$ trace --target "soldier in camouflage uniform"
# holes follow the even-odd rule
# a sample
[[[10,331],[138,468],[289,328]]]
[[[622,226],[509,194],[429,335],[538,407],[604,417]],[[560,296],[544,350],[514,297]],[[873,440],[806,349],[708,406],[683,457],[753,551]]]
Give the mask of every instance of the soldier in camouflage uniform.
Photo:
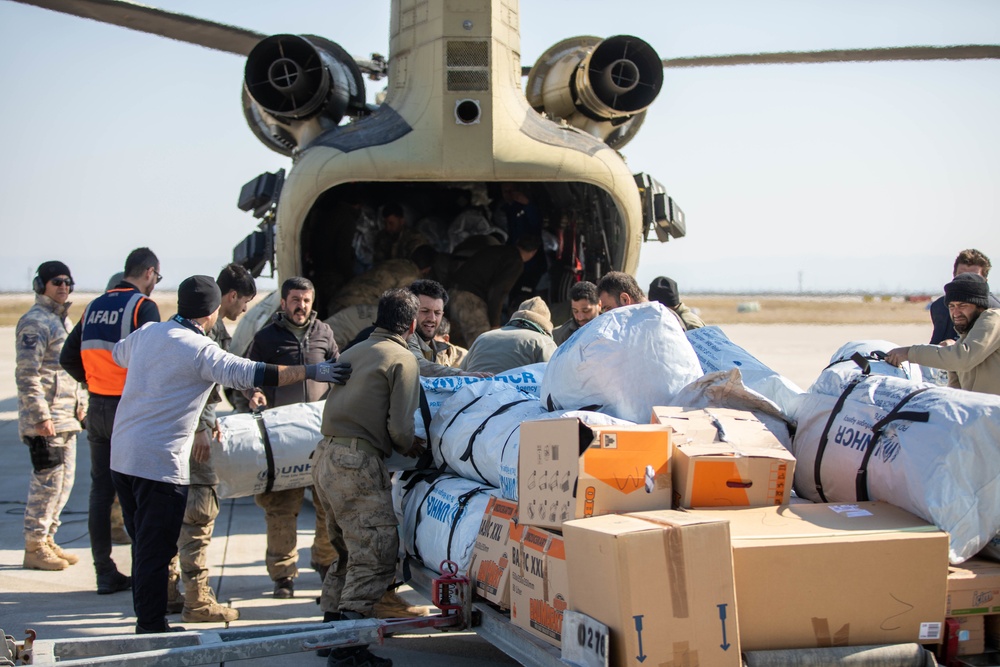
[[[383,461],[395,450],[414,457],[423,452],[423,441],[415,438],[413,415],[419,404],[419,373],[417,360],[409,350],[406,338],[415,332],[419,299],[408,290],[397,289],[386,292],[379,303],[375,330],[368,339],[346,350],[340,358],[352,364],[352,378],[348,386],[333,388],[326,401],[321,429],[324,437],[315,450],[314,485],[326,513],[328,533],[338,555],[325,577],[320,604],[326,621],[372,617],[375,606],[394,579],[398,542],[397,523],[390,494],[390,476]],[[329,654],[328,665],[392,665],[391,661],[372,655],[365,646],[333,649]]]
[[[167,608],[169,613],[182,613],[183,622],[229,622],[239,619],[239,610],[219,604],[208,582],[207,554],[219,508],[217,489],[218,480],[210,461],[203,458],[210,456],[211,440],[217,437],[216,405],[222,399],[217,385],[210,395],[196,427],[194,443],[190,460],[190,482],[184,517],[178,542],[178,555],[171,562],[169,575]],[[224,319],[234,321],[247,310],[248,303],[256,296],[256,287],[252,274],[239,264],[230,264],[225,267],[216,280],[223,295],[216,324],[207,335],[227,352],[232,339],[224,323]],[[177,586],[183,580],[183,597]]]
[[[73,283],[69,268],[61,262],[49,261],[40,265],[33,284],[36,295],[35,304],[18,322],[16,329],[16,381],[18,396],[18,434],[29,447],[33,470],[30,481],[24,517],[25,551],[23,566],[30,569],[61,570],[79,561],[78,557],[62,550],[52,539],[60,524],[60,514],[68,500],[74,482],[76,455],[76,438],[85,415],[83,388],[59,365],[59,356],[71,326],[67,315]]]

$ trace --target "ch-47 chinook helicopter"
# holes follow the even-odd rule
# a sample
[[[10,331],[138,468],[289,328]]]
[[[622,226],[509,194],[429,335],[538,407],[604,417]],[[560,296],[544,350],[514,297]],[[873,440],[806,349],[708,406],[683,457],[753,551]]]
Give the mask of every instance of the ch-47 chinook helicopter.
[[[539,209],[550,239],[548,300],[562,302],[574,280],[595,280],[610,269],[635,273],[643,240],[679,238],[685,234],[684,214],[653,177],[629,171],[619,151],[635,136],[663,84],[663,68],[773,63],[979,58],[1000,58],[1000,46],[924,47],[703,57],[662,60],[650,45],[635,36],[575,37],[557,42],[530,66],[521,64],[517,0],[392,0],[388,57],[355,58],[324,37],[262,34],[117,0],[21,0],[30,4],[247,56],[243,94],[244,115],[254,135],[270,149],[293,158],[289,173],[265,174],[246,185],[240,204],[260,218],[260,230],[236,247],[238,258],[258,273],[269,260],[279,276],[304,275],[317,284],[320,315],[332,290],[352,276],[355,265],[352,247],[357,203],[381,204],[392,201],[404,204],[415,226],[422,220],[451,222],[468,204],[496,207],[504,183],[517,182]],[[365,79],[385,82],[384,97],[375,104],[367,103]]]

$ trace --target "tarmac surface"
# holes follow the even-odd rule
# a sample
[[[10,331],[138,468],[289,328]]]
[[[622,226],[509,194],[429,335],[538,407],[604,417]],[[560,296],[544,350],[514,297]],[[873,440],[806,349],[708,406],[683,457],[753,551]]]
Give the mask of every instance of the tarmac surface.
[[[29,457],[17,434],[17,404],[14,380],[14,327],[0,328],[0,483],[0,629],[22,641],[29,627],[37,632],[39,640],[46,640],[132,633],[135,623],[130,592],[97,596],[86,521],[89,482],[89,447],[84,433],[78,440],[76,481],[56,541],[64,548],[80,557],[80,563],[58,573],[22,569],[23,547],[23,510],[30,469]],[[211,583],[220,602],[239,609],[242,617],[230,626],[234,628],[264,624],[317,622],[323,617],[315,601],[320,592],[320,577],[308,567],[314,511],[307,502],[299,518],[299,569],[295,598],[280,601],[271,596],[272,586],[264,565],[265,539],[262,512],[250,498],[223,500],[209,552]],[[814,326],[806,325],[728,325],[723,328],[732,340],[806,390],[839,346],[851,340],[884,339],[903,345],[927,341],[930,331],[929,325]],[[472,632],[446,633],[432,630],[390,638],[374,652],[392,658],[397,665],[503,665],[516,663]],[[311,652],[278,657],[281,665],[325,665],[325,660]],[[115,546],[113,558],[124,573],[129,571],[131,560],[129,546]],[[405,588],[400,591],[413,604],[430,604],[416,593]],[[223,624],[182,624],[189,630],[221,628]],[[275,658],[259,658],[240,662],[246,665],[275,664]],[[169,617],[174,626],[181,624],[179,616]]]

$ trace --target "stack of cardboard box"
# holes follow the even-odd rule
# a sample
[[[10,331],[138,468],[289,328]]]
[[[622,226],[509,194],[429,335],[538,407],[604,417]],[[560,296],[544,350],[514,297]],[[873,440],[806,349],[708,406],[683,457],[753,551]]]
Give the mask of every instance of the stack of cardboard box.
[[[512,623],[557,646],[560,642],[562,611],[568,608],[587,614],[611,628],[610,664],[740,665],[740,650],[755,650],[941,641],[946,607],[948,535],[903,510],[881,502],[789,505],[795,460],[751,413],[733,410],[689,410],[657,407],[650,425],[590,427],[573,418],[526,422],[521,425],[517,505],[497,499],[487,509],[471,569],[478,593],[498,605],[511,607]]]
[[[958,626],[958,655],[972,655],[985,652],[987,642],[994,647],[1000,647],[1000,584],[1000,563],[982,558],[972,558],[960,565],[950,567],[947,582],[947,617]]]

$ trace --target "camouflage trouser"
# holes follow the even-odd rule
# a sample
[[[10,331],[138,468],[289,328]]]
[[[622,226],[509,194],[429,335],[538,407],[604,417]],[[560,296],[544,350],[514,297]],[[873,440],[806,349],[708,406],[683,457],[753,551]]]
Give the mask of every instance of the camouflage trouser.
[[[33,470],[31,474],[24,516],[24,529],[25,537],[43,539],[49,535],[54,535],[61,523],[60,515],[69,498],[74,483],[76,462],[76,433],[61,433],[47,439],[48,447],[52,450],[47,454],[42,451],[32,451]],[[60,458],[62,463],[56,463]]]
[[[215,487],[206,485],[190,485],[188,492],[185,514],[178,541],[178,556],[186,600],[189,603],[197,602],[201,591],[208,587],[207,549],[211,541],[215,520],[219,513],[219,504]]]
[[[333,330],[335,342],[340,350],[345,349],[363,329],[373,325],[377,315],[377,305],[362,304],[362,305],[349,306],[328,317],[325,321]]]
[[[399,542],[396,517],[392,508],[390,476],[382,459],[345,445],[334,444],[327,437],[318,445],[314,457],[314,485],[319,501],[325,508],[329,533],[338,556],[328,572],[323,584],[320,606],[324,612],[355,611],[367,617],[372,616],[372,607],[385,593],[389,585],[393,583]]]
[[[287,577],[296,577],[298,573],[297,564],[298,559],[297,544],[297,520],[304,497],[305,488],[297,488],[255,495],[255,503],[265,511],[267,545],[265,561],[269,575],[273,581]],[[327,566],[334,561],[336,555],[327,532],[327,523],[323,508],[316,501],[316,522],[314,539],[311,550],[311,563]]]
[[[486,302],[480,297],[470,292],[454,289],[449,292],[448,315],[451,325],[450,342],[461,347],[469,348],[478,336],[492,328],[489,321]]]

